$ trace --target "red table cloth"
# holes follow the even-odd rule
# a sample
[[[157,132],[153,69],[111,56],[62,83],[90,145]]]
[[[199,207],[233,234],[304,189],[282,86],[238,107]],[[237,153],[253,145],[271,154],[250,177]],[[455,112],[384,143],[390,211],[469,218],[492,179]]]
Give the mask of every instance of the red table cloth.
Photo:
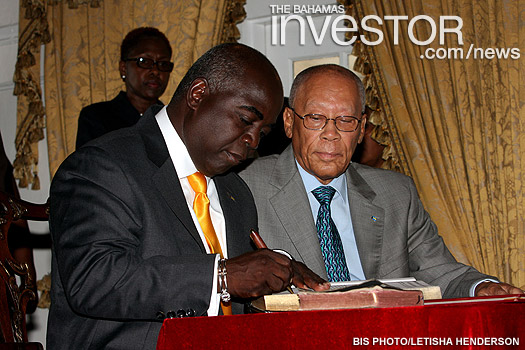
[[[419,349],[525,349],[525,299],[517,299],[512,301],[506,300],[428,305],[411,307],[285,312],[211,317],[175,318],[165,320],[158,339],[157,350],[180,349],[188,348],[199,349],[312,349],[358,348]]]

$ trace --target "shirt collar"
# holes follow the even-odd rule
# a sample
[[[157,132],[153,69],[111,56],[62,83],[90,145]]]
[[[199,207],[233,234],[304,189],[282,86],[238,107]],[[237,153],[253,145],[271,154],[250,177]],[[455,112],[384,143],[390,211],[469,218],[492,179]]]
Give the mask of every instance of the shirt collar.
[[[317,178],[306,171],[302,167],[295,158],[296,165],[298,169],[304,184],[307,193],[309,193],[316,188],[320,186],[332,186],[341,197],[345,203],[348,201],[347,188],[347,183],[345,173],[342,174],[336,178],[332,179],[330,183],[326,185],[322,184]]]
[[[189,154],[185,145],[170,121],[165,106],[159,112],[155,117],[159,126],[168,149],[169,154],[179,178],[180,179],[184,178],[198,171],[193,162]]]

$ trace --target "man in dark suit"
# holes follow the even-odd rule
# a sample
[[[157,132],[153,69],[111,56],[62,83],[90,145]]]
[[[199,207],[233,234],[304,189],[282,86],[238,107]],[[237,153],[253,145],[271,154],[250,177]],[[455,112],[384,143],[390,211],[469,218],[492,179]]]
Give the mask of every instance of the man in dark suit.
[[[110,133],[85,145],[66,159],[53,179],[50,200],[50,225],[53,242],[52,283],[52,300],[49,317],[47,345],[49,349],[154,349],[163,317],[177,317],[225,314],[242,312],[243,299],[283,290],[291,282],[321,290],[327,288],[323,281],[304,266],[270,250],[252,251],[249,237],[250,229],[257,229],[256,210],[247,186],[236,174],[226,172],[233,166],[246,159],[248,153],[257,147],[261,135],[268,132],[282,106],[282,86],[276,70],[262,54],[244,45],[224,44],[211,49],[192,66],[181,82],[168,106],[155,108],[145,115],[135,126]],[[205,214],[200,210],[203,199]]]
[[[255,199],[262,237],[270,248],[282,248],[322,277],[331,280],[413,277],[431,284],[440,286],[444,297],[462,297],[478,295],[521,293],[519,289],[504,283],[496,283],[498,279],[480,273],[473,268],[457,262],[447,248],[419,199],[413,181],[402,174],[352,163],[351,158],[358,143],[362,141],[366,121],[364,87],[358,77],[349,70],[337,65],[325,65],[310,68],[300,73],[292,85],[288,107],[284,113],[284,125],[287,136],[292,139],[292,144],[282,154],[259,158],[240,174],[250,187]]]

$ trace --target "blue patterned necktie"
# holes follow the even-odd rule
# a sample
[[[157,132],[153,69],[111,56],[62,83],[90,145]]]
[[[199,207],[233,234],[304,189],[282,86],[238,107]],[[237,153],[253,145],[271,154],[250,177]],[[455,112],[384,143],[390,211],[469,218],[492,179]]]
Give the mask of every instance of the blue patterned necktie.
[[[318,237],[326,268],[329,282],[350,281],[350,276],[346,262],[344,251],[340,236],[331,215],[330,204],[336,190],[330,186],[321,186],[311,191],[320,204],[316,225]]]

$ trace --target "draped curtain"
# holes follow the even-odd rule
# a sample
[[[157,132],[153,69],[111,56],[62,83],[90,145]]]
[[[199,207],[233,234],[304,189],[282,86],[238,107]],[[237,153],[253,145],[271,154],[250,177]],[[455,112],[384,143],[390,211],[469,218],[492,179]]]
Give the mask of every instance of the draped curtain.
[[[384,34],[384,41],[375,47],[358,43],[355,48],[360,58],[357,65],[367,76],[367,101],[379,101],[375,107],[381,117],[376,123],[380,126],[376,133],[387,139],[399,170],[413,177],[424,205],[437,225],[448,246],[457,259],[515,285],[525,288],[525,59],[479,57],[465,58],[470,45],[484,50],[488,48],[525,48],[525,13],[522,8],[523,0],[435,0],[429,1],[407,0],[386,1],[376,0],[348,1],[349,9],[359,22],[365,15],[376,15],[383,19],[385,15],[404,15],[411,19],[419,14],[433,17],[439,31],[439,15],[459,15],[463,21],[462,30],[464,45],[460,45],[456,34],[445,34],[445,45],[439,46],[439,32],[435,40],[427,46],[416,46],[408,36],[408,21],[399,21],[399,44],[395,46],[393,21],[385,21],[380,26],[369,20],[368,24],[381,29]],[[465,57],[461,58],[429,59],[420,57],[429,48],[463,48]],[[430,37],[431,27],[424,21],[418,21],[414,27],[414,34],[421,42]],[[377,36],[367,33],[368,41],[377,40]],[[451,22],[447,27],[455,27],[457,23]]]
[[[161,99],[164,103],[168,103],[178,83],[192,63],[208,49],[219,43],[235,41],[240,36],[235,24],[245,17],[244,6],[245,0],[160,0],[150,1],[128,0],[112,1],[90,0],[47,1],[41,0],[21,0],[20,14],[25,13],[29,7],[32,13],[42,28],[29,27],[25,22],[20,24],[20,32],[37,32],[34,47],[27,50],[37,55],[40,44],[48,42],[45,48],[44,78],[45,84],[45,124],[47,135],[50,171],[53,176],[61,162],[74,150],[78,116],[81,108],[89,104],[114,98],[124,85],[119,75],[120,42],[130,30],[142,26],[154,26],[167,35],[173,49],[173,60],[175,64],[168,87]],[[37,141],[43,138],[44,116],[41,100],[36,101],[40,109],[33,107],[33,113],[26,111],[41,94],[34,94],[28,99],[19,98],[17,138],[24,142],[17,143],[17,158],[15,167],[18,172],[19,186],[24,187],[31,183],[38,184],[36,165],[38,157]],[[36,71],[32,82],[39,77],[39,66],[35,65],[28,69]],[[34,131],[30,134],[23,130],[24,125],[31,125]],[[39,33],[47,33],[48,37],[44,37]],[[39,89],[38,79],[34,85]]]
[[[18,186],[24,188],[31,184],[34,190],[40,189],[38,174],[38,142],[44,138],[45,114],[42,99],[42,92],[40,86],[40,46],[50,41],[46,12],[46,4],[41,0],[21,0],[19,15],[19,34],[17,60],[13,80],[15,84],[14,95],[18,96],[17,101],[17,128],[15,141],[16,157],[13,163],[13,176],[19,180]]]

